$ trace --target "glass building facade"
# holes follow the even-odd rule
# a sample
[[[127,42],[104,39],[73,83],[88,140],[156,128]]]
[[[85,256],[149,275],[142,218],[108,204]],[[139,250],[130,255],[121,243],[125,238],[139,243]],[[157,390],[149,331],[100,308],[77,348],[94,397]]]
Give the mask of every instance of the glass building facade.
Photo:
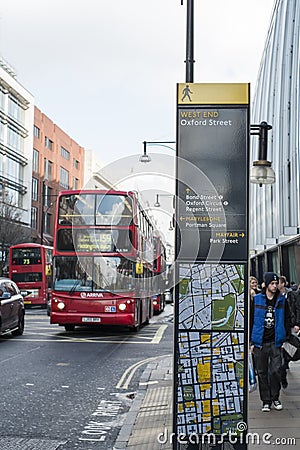
[[[4,203],[8,203],[18,208],[20,217],[24,226],[30,226],[30,215],[28,206],[31,204],[31,177],[32,171],[33,115],[34,107],[32,95],[16,80],[16,75],[11,67],[0,57],[0,196],[1,208]]]
[[[251,207],[250,216],[250,249],[252,257],[252,272],[261,278],[264,270],[275,270],[283,275],[287,276],[290,281],[300,282],[300,196],[299,192],[300,176],[300,152],[299,148],[300,112],[300,3],[296,0],[275,0],[272,16],[259,71],[254,96],[251,123],[257,124],[264,120],[273,126],[268,135],[268,152],[267,159],[272,162],[272,166],[276,174],[276,182],[271,185],[251,185],[250,192],[250,203]],[[251,137],[252,149],[251,160],[258,160],[258,139]]]

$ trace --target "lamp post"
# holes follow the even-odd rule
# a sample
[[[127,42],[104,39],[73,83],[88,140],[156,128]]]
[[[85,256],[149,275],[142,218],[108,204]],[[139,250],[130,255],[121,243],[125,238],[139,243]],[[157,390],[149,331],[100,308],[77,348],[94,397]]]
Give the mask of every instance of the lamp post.
[[[157,208],[161,207],[161,205],[159,201],[159,197],[171,197],[172,199],[172,205],[173,213],[172,218],[169,223],[169,226],[168,231],[170,231],[170,232],[174,230],[174,218],[175,200],[175,195],[171,194],[156,194],[156,200],[154,204],[154,207]]]
[[[172,197],[173,200],[172,205],[173,210],[175,207],[175,196],[172,194],[156,194],[156,202],[154,203],[154,207],[160,207],[161,205],[159,201],[159,197]]]
[[[250,125],[250,135],[259,135],[259,145],[258,160],[253,162],[253,166],[250,171],[250,182],[255,184],[259,184],[260,188],[264,184],[273,184],[276,178],[275,173],[271,166],[271,162],[267,160],[268,135],[268,131],[272,129],[271,125],[264,121],[259,124]]]
[[[143,154],[140,156],[139,161],[143,163],[146,163],[151,162],[151,158],[147,153],[147,145],[158,146],[165,147],[171,149],[172,151],[176,151],[174,148],[166,144],[176,144],[176,142],[174,141],[143,141]]]
[[[187,0],[187,24],[186,47],[186,83],[193,83],[194,79],[194,22],[194,0]]]

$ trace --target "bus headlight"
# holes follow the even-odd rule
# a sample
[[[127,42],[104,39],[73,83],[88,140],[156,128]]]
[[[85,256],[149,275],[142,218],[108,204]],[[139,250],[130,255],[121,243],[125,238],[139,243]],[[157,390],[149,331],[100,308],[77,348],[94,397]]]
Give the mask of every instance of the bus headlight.
[[[120,311],[124,311],[126,308],[126,304],[124,303],[122,303],[118,305],[118,307]]]
[[[65,303],[61,302],[60,301],[57,305],[57,307],[59,310],[63,310],[65,307]]]

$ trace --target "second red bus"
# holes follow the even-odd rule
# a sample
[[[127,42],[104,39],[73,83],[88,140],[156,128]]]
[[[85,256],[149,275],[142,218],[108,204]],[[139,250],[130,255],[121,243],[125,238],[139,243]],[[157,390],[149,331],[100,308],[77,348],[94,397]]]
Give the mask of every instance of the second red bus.
[[[52,272],[52,247],[35,243],[23,243],[11,246],[9,252],[9,276],[18,286],[24,297],[24,304],[28,306],[39,306],[46,307],[51,292]]]

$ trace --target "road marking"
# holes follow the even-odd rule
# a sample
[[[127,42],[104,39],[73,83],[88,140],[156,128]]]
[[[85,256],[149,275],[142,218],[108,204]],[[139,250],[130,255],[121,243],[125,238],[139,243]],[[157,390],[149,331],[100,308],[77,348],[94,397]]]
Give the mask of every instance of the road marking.
[[[25,342],[23,343],[34,342],[41,342],[64,343],[68,344],[77,343],[93,343],[97,344],[101,343],[108,344],[126,344],[128,345],[133,344],[137,344],[148,345],[153,343],[151,341],[147,342],[137,341],[130,341],[126,340],[126,341],[102,339],[96,340],[98,341],[92,340],[88,340],[74,339],[70,340],[58,339],[54,337],[51,338],[53,339],[35,339],[20,337],[22,338],[18,339],[18,343]],[[13,356],[12,358],[7,358],[9,359],[7,360],[15,358]],[[1,338],[1,342],[5,340]],[[6,340],[8,341],[10,339],[5,339]],[[3,362],[5,361],[0,361],[0,363]]]
[[[169,325],[163,324],[165,325],[161,325],[157,331],[151,342],[153,344],[158,344],[161,340],[164,333],[168,326]]]
[[[133,377],[135,373],[141,366],[150,362],[154,360],[156,360],[160,358],[164,358],[172,355],[160,355],[162,356],[155,357],[151,357],[141,361],[139,361],[126,369],[116,386],[117,389],[128,389],[129,384]]]
[[[10,360],[17,358],[21,356],[24,356],[24,352],[18,354],[8,358],[0,361],[0,365],[1,364]],[[38,346],[40,347],[36,347],[27,351],[26,353],[28,353],[32,352],[36,350],[38,350],[42,347]],[[7,340],[11,340],[9,339],[4,339]]]
[[[132,365],[126,369],[116,386],[117,389],[127,389],[130,382],[134,374],[139,367],[157,358],[155,357],[151,357],[141,361],[140,361]],[[128,375],[128,377],[126,381],[125,380]]]
[[[157,384],[158,382],[157,380],[153,380],[153,381],[144,382],[140,382],[139,385],[143,386],[146,385],[150,385]]]
[[[35,325],[32,321],[25,329],[24,335],[17,338],[17,342],[49,342],[58,343],[62,342],[71,343],[93,343],[130,344],[146,344],[155,345],[159,344],[168,325],[164,324],[159,326],[155,324],[148,327],[142,330],[138,333],[122,334],[122,331],[108,335],[92,335],[89,333],[84,333],[79,330],[73,334],[65,334],[62,330],[58,331],[57,328],[49,326],[42,328],[40,324]],[[9,340],[2,337],[1,341]]]
[[[122,402],[115,400],[105,401],[107,400],[101,400],[100,404],[98,405],[96,410],[92,413],[88,423],[84,427],[84,428],[80,433],[79,441],[88,441],[101,442],[106,440],[107,435],[112,429],[116,427],[116,421],[119,415],[122,408]]]

